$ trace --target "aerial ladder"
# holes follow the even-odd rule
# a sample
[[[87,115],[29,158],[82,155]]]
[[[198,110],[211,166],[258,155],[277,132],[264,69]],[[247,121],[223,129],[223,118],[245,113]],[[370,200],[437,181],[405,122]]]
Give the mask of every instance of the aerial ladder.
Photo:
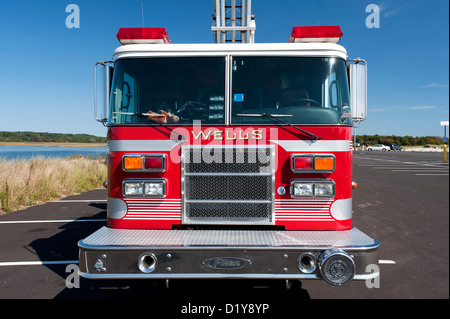
[[[251,0],[214,0],[214,10],[212,30],[213,31],[215,43],[254,43],[255,33],[256,28],[255,21],[255,16],[251,14]]]

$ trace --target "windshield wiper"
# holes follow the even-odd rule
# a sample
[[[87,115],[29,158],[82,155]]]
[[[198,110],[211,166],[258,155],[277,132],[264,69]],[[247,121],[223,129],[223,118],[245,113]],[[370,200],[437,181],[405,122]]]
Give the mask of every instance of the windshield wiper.
[[[147,113],[131,112],[113,112],[113,114],[128,115],[132,115],[143,118],[152,117],[164,117],[164,115],[162,114],[151,114]]]
[[[319,140],[322,138],[317,136],[298,127],[288,122],[281,119],[279,118],[282,117],[293,117],[293,115],[291,114],[269,114],[264,113],[260,114],[238,114],[235,116],[242,117],[259,117],[273,119],[290,126],[298,130],[312,138],[314,141]]]
[[[164,115],[162,114],[151,114],[147,113],[131,112],[113,112],[113,114],[129,115],[133,115],[138,117],[148,119],[152,117],[164,117]],[[179,140],[186,140],[187,138],[183,134],[179,133],[173,129],[170,128],[160,123],[154,122],[154,124],[158,124],[159,126],[164,127],[174,133],[178,135]]]

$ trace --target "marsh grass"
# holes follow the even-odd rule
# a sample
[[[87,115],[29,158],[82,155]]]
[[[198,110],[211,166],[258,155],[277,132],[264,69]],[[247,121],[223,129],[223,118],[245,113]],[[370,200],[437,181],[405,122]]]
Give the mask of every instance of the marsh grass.
[[[38,157],[27,160],[19,160],[11,161],[0,158],[0,214],[5,213],[12,212],[24,207],[42,203],[76,193],[78,193],[100,187],[106,179],[107,172],[105,159],[75,156],[66,158],[48,158]]]

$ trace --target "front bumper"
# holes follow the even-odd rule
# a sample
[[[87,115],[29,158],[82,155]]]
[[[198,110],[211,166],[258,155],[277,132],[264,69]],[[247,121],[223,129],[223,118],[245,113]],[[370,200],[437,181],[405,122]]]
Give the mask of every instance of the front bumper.
[[[82,277],[96,279],[118,279],[135,278],[158,279],[190,278],[277,279],[323,279],[321,260],[326,253],[336,251],[349,257],[354,266],[353,280],[365,280],[377,277],[379,272],[366,272],[367,266],[378,265],[377,250],[379,243],[355,228],[347,231],[267,231],[237,230],[145,230],[115,229],[103,227],[78,243],[79,249],[79,270]]]

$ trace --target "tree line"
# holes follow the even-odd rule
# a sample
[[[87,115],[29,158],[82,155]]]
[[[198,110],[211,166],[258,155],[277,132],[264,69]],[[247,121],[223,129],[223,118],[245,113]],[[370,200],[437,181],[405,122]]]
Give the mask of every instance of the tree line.
[[[85,134],[67,134],[59,133],[37,132],[12,132],[0,131],[0,142],[29,142],[42,143],[47,142],[70,143],[106,143],[107,140],[106,137],[101,137]]]
[[[393,135],[389,136],[375,135],[356,135],[356,142],[362,144],[374,145],[375,144],[382,144],[386,145],[393,144],[397,144],[403,146],[412,146],[435,145],[440,145],[444,144],[442,137],[430,136],[421,137],[403,136],[397,136]]]
[[[45,142],[74,143],[106,143],[107,141],[106,137],[101,137],[85,134],[67,134],[59,133],[37,132],[10,132],[0,131],[0,142],[31,142],[40,143]],[[371,145],[378,144],[383,144],[387,145],[392,144],[396,144],[404,146],[440,145],[444,144],[442,137],[430,136],[421,137],[403,136],[397,136],[393,135],[389,136],[377,135],[356,135],[356,142],[362,144],[367,144]]]

